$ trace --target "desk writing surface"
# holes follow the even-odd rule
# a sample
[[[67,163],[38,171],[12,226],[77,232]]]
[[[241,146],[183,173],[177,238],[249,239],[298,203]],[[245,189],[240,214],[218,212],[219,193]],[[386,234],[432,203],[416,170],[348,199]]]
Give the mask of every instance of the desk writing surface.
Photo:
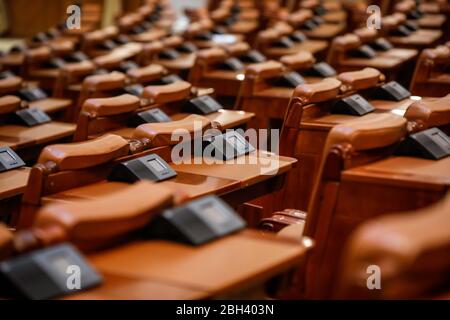
[[[304,30],[303,32],[306,36],[311,38],[328,39],[332,38],[336,36],[342,32],[345,28],[345,24],[340,23],[336,24],[332,23],[325,23],[320,25],[316,28],[312,30]]]
[[[207,291],[212,295],[218,295],[237,288],[241,288],[259,283],[296,265],[303,256],[306,249],[302,244],[292,242],[271,236],[261,236],[258,231],[246,230],[197,247],[166,241],[154,240],[138,241],[123,245],[119,247],[90,255],[89,260],[100,272],[142,279],[156,279],[161,282],[203,291]]]
[[[36,144],[40,144],[45,143],[67,137],[69,137],[74,134],[76,126],[75,124],[72,124],[60,122],[50,122],[32,127],[28,127],[15,125],[6,125],[0,127],[0,140],[4,140],[3,136],[4,137],[14,138],[26,140],[34,140]]]
[[[200,299],[206,296],[207,292],[184,287],[168,283],[162,283],[155,279],[145,279],[134,277],[123,276],[119,274],[110,273],[102,271],[103,283],[99,286],[78,294],[71,295],[61,298],[64,300],[185,300]]]
[[[328,42],[323,40],[313,40],[309,39],[290,48],[285,48],[271,47],[267,49],[264,53],[270,56],[276,56],[280,57],[284,55],[295,54],[301,51],[307,51],[313,54],[322,51],[326,49],[328,45]]]
[[[238,189],[240,186],[240,181],[215,177],[211,177],[199,174],[194,174],[179,172],[177,176],[171,179],[157,183],[170,188],[176,191],[180,191],[183,195],[187,195],[188,200],[211,194],[215,194],[219,195],[231,191]],[[98,197],[105,196],[115,192],[119,192],[129,184],[118,182],[112,182],[104,180],[96,183],[64,191],[48,196],[42,198],[43,205],[53,202],[68,202],[83,199],[94,199]]]
[[[410,157],[392,157],[379,161],[366,165],[347,170],[342,173],[342,180],[351,180],[373,182],[388,183],[410,187],[446,188],[450,186],[450,156],[440,160],[432,160]]]
[[[250,154],[219,163],[209,164],[204,163],[200,164],[181,164],[171,166],[178,172],[183,172],[210,176],[225,179],[229,179],[239,181],[245,186],[251,185],[261,181],[267,180],[275,175],[279,175],[290,170],[297,160],[293,158],[271,155],[264,152],[255,151]]]
[[[47,113],[50,113],[60,111],[65,109],[71,105],[72,101],[68,99],[51,98],[47,98],[45,99],[44,99],[32,102],[29,103],[29,107],[32,108],[37,108]]]
[[[22,168],[15,169],[7,171],[0,173],[0,200],[15,196],[24,192],[27,185],[28,179],[31,169],[31,168],[24,167]]]
[[[194,53],[188,53],[186,54],[180,54],[180,57],[176,59],[172,60],[168,59],[157,59],[156,58],[155,63],[159,64],[169,69],[176,70],[188,69],[192,68],[195,62],[196,54]]]
[[[414,49],[393,48],[386,51],[377,53],[378,56],[385,57],[392,57],[397,58],[404,62],[405,62],[414,58],[418,55],[418,51]]]
[[[411,45],[429,45],[438,40],[442,35],[442,31],[438,30],[420,29],[410,35],[406,37],[394,36],[388,38],[389,41],[396,44]]]
[[[2,134],[3,130],[1,126],[0,129],[0,147],[9,147],[13,149],[14,150],[16,150],[34,145],[36,142],[35,140],[29,137],[20,137],[6,136]]]
[[[399,67],[403,62],[399,58],[382,56],[377,56],[373,58],[347,58],[341,62],[341,66],[360,67],[370,67],[378,69],[391,69]]]

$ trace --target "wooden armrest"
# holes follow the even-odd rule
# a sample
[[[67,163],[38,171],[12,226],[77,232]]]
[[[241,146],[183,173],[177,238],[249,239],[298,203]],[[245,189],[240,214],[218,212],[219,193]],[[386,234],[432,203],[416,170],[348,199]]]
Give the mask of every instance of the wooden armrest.
[[[250,47],[248,43],[246,42],[239,42],[229,45],[223,45],[222,48],[231,56],[239,56],[244,54],[250,51]]]
[[[41,47],[36,48],[32,49],[29,49],[25,54],[26,58],[29,63],[34,63],[47,60],[50,59],[51,55],[51,49],[47,46],[43,46]]]
[[[105,90],[110,90],[119,88],[123,88],[125,85],[125,80],[126,78],[124,74],[120,72],[112,72],[108,74],[94,75],[86,77],[83,82],[82,88],[90,91]]]
[[[0,97],[0,114],[8,114],[13,112],[17,110],[20,106],[21,101],[18,97],[10,95],[6,96]]]
[[[291,34],[294,30],[294,28],[285,22],[279,21],[281,22],[277,22],[272,28],[278,32],[281,36],[285,36]]]
[[[123,138],[116,135],[108,134],[95,139],[83,142],[51,145],[44,148],[40,155],[38,162],[39,163],[43,164],[50,161],[56,164],[60,170],[73,170],[97,166],[98,165],[109,162],[119,157],[127,155],[129,151],[129,143]]]
[[[169,188],[146,181],[142,181],[135,184],[123,187],[120,191],[104,196],[100,196],[91,200],[85,200],[73,201],[69,203],[51,204],[41,209],[37,214],[34,226],[43,229],[47,227],[59,226],[64,230],[67,238],[73,243],[82,242],[89,243],[89,245],[129,234],[146,226],[154,216],[173,204],[173,194]]]
[[[446,46],[439,46],[433,49],[425,49],[423,52],[423,56],[427,59],[431,60],[435,62],[447,62],[450,58],[450,48]]]
[[[84,102],[83,107],[83,111],[87,112],[94,116],[107,116],[130,112],[137,110],[140,106],[140,100],[138,97],[128,94],[124,94],[119,96],[108,98],[103,98],[89,99]]]
[[[253,78],[257,77],[260,78],[270,78],[278,76],[282,74],[284,70],[283,69],[283,65],[277,61],[271,60],[259,63],[252,64],[247,67],[246,72],[246,77]]]
[[[212,127],[212,123],[208,118],[198,115],[191,115],[181,120],[162,123],[150,123],[141,125],[134,130],[133,138],[146,138],[150,140],[152,147],[157,147],[174,145],[180,142],[179,140],[172,140],[172,137],[177,138],[174,134],[178,133],[181,135],[187,133],[193,138],[196,133],[203,137],[203,132]]]
[[[348,91],[352,90],[356,91],[370,88],[374,87],[382,81],[384,80],[384,75],[380,73],[377,69],[371,68],[365,68],[358,71],[348,72],[342,73],[338,75],[337,79],[343,83],[342,91]]]
[[[299,10],[291,14],[288,19],[289,22],[296,26],[298,26],[302,24],[307,20],[312,18],[313,16],[312,11],[303,9],[304,10]]]
[[[151,99],[155,103],[159,104],[171,102],[180,101],[185,99],[189,96],[192,85],[185,81],[177,81],[171,84],[163,85],[154,85],[145,87],[142,96],[144,98]]]
[[[165,68],[163,66],[155,64],[151,64],[149,65],[141,68],[131,69],[127,71],[127,76],[135,82],[140,83],[145,83],[153,81],[161,78],[167,72]]]
[[[64,64],[61,68],[62,72],[63,72],[71,77],[81,76],[86,75],[88,75],[95,71],[95,66],[91,61],[87,60],[88,61],[83,61],[76,63],[68,63]]]
[[[163,44],[164,48],[175,48],[183,44],[183,39],[179,36],[171,36],[161,40],[162,44]]]
[[[340,36],[335,38],[332,45],[336,50],[345,52],[349,50],[359,48],[357,47],[361,46],[361,42],[358,36],[354,34],[345,34],[347,35]]]
[[[278,30],[272,29],[268,29],[258,33],[257,40],[258,38],[258,42],[265,43],[270,43],[276,40],[281,36]]]
[[[151,54],[155,54],[160,52],[164,50],[164,46],[161,41],[151,41],[153,42],[144,44],[143,50],[147,53],[151,55]]]
[[[425,127],[431,127],[448,125],[450,122],[450,95],[430,101],[426,100],[415,102],[405,111],[404,117],[410,121],[421,121]]]
[[[341,83],[339,80],[332,78],[326,78],[319,82],[311,84],[303,84],[296,87],[293,94],[294,97],[298,97],[302,100],[303,104],[323,102],[333,99],[337,97],[340,91]]]
[[[315,59],[314,57],[310,52],[306,51],[302,51],[300,52],[295,54],[282,56],[279,61],[291,69],[306,69],[310,67],[315,63]]]
[[[63,55],[71,52],[75,49],[75,45],[73,41],[67,40],[56,39],[49,42],[48,45],[52,52],[53,52],[58,55]]]
[[[22,78],[15,76],[11,76],[13,77],[9,77],[0,80],[0,94],[13,93],[20,89],[23,81]]]
[[[375,40],[378,34],[378,31],[375,29],[364,28],[360,28],[353,31],[353,33],[357,35],[361,41],[362,43],[366,43]]]
[[[403,139],[407,132],[407,120],[400,116],[389,113],[382,113],[380,114],[371,114],[366,116],[365,119],[357,119],[360,121],[356,121],[343,125],[337,125],[329,133],[326,150],[336,144],[350,144],[355,151],[360,150],[365,150],[385,147],[389,146]]]
[[[197,59],[201,62],[205,64],[211,64],[218,63],[223,61],[227,58],[227,54],[226,53],[223,49],[219,48],[210,48],[212,49],[207,49],[199,50],[197,53]]]

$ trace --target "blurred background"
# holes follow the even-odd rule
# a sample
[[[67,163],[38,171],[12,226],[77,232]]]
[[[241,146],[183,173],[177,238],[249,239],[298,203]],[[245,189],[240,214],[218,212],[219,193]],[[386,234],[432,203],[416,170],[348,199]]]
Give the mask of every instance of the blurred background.
[[[90,25],[94,29],[105,26],[112,25],[115,19],[120,12],[134,11],[141,4],[141,0],[32,0],[0,0],[0,50],[7,50],[13,45],[22,42],[24,38],[30,37],[39,32],[44,31],[66,19],[67,16],[66,11],[67,7],[74,4],[79,5],[82,9],[82,26]],[[189,7],[197,7],[204,6],[209,0],[170,0],[178,15],[178,20],[174,28],[182,28],[188,23],[183,13],[183,9]]]

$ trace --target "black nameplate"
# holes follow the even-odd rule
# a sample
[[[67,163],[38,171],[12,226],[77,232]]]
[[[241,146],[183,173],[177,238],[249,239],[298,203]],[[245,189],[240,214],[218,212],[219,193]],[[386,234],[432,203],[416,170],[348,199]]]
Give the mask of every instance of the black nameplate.
[[[108,50],[112,50],[116,48],[118,46],[113,42],[115,41],[110,40],[106,40],[99,44],[98,43],[98,48],[101,49]]]
[[[3,279],[5,279],[11,287],[15,288],[20,295],[28,299],[39,300],[53,298],[76,293],[98,285],[102,283],[102,277],[90,265],[83,257],[76,248],[69,244],[62,244],[31,252],[0,263],[0,273]]]
[[[198,50],[197,47],[193,44],[189,42],[186,42],[182,44],[176,49],[180,52],[185,53],[193,53],[197,51]]]
[[[256,50],[251,50],[251,51],[241,56],[239,56],[239,60],[240,60],[245,63],[258,63],[267,61],[267,59],[263,54]]]
[[[324,6],[318,5],[320,6],[316,6],[313,10],[314,14],[318,16],[322,16],[326,14],[327,12],[326,8],[322,7]]]
[[[213,37],[212,33],[210,32],[202,32],[204,33],[197,34],[195,37],[195,39],[203,41],[211,41]]]
[[[177,75],[173,74],[164,77],[160,79],[161,83],[166,84],[170,84],[179,81],[183,81],[183,79]]]
[[[308,19],[301,27],[302,29],[306,29],[311,31],[315,29],[319,26],[315,21],[316,20],[310,19]]]
[[[44,63],[44,67],[49,68],[55,69],[60,68],[61,68],[65,65],[65,61],[61,58],[57,57],[54,57]]]
[[[130,42],[130,38],[128,36],[124,35],[119,35],[115,40],[114,38],[114,42],[119,45],[123,45],[128,43]]]
[[[303,84],[306,82],[304,78],[298,73],[293,71],[294,72],[289,72],[284,74],[280,77],[276,79],[275,84],[276,86],[283,87],[296,88],[298,85]]]
[[[16,53],[25,52],[27,50],[27,46],[26,46],[22,44],[17,44],[19,45],[15,45],[8,51],[11,53]]]
[[[146,31],[145,30],[145,29],[138,25],[136,26],[134,26],[131,30],[132,33],[136,35],[140,34]]]
[[[185,107],[185,111],[189,113],[201,114],[205,115],[216,112],[221,109],[223,108],[215,99],[210,96],[206,95],[204,96],[200,96],[189,100]]]
[[[325,62],[321,62],[314,65],[310,68],[306,70],[303,72],[305,76],[320,77],[326,78],[327,77],[331,77],[336,75],[336,70],[330,66],[330,65]]]
[[[380,100],[399,101],[403,100],[411,96],[411,94],[408,90],[398,83],[394,81],[385,84],[377,88],[372,92],[371,97],[374,99]]]
[[[15,117],[18,122],[26,125],[30,127],[45,123],[51,122],[51,118],[43,111],[39,109],[35,108],[29,108],[27,109],[23,109],[15,112]]]
[[[387,51],[393,48],[393,45],[388,41],[384,38],[379,38],[369,44],[372,48],[373,49],[377,51]]]
[[[154,123],[169,122],[173,120],[164,112],[158,108],[153,108],[155,109],[152,109],[140,112],[134,115],[130,121],[130,127],[136,127],[142,124],[149,123]]]
[[[139,66],[136,62],[132,61],[124,61],[120,63],[119,69],[124,72],[128,72],[126,71],[130,70],[139,68]]]
[[[366,58],[370,59],[375,58],[376,54],[376,53],[370,46],[366,45],[362,45],[362,46],[355,50],[351,50],[349,53],[350,56],[355,57],[362,58]]]
[[[223,63],[220,64],[220,68],[227,70],[236,71],[240,71],[244,69],[245,67],[242,63],[241,61],[234,57],[226,59]]]
[[[146,231],[148,237],[154,239],[163,239],[196,246],[203,244],[236,232],[245,228],[246,224],[242,218],[236,214],[232,208],[227,205],[224,201],[215,196],[208,196],[203,198],[193,201],[183,206],[164,211],[161,215],[152,220]]]
[[[411,35],[412,31],[405,26],[406,25],[402,25],[397,28],[391,31],[391,34],[395,36],[403,37],[407,37],[407,36]]]
[[[65,60],[68,62],[80,62],[89,60],[89,59],[83,52],[79,51],[77,51],[65,57]]]
[[[254,151],[256,149],[251,145],[250,145],[244,137],[235,131],[228,131],[225,133],[220,135],[212,136],[209,139],[205,144],[204,154],[207,154],[219,160],[228,160],[236,158],[244,155]]]
[[[374,111],[375,109],[370,103],[361,96],[359,94],[355,94],[340,100],[335,103],[332,108],[332,113],[339,114],[344,114],[358,116],[362,116],[366,114]]]
[[[7,147],[0,147],[0,172],[2,172],[18,168],[26,165],[24,162],[11,148]]]
[[[437,128],[433,128],[413,134],[406,138],[398,147],[395,154],[399,156],[408,156],[428,159],[437,160],[444,158],[450,155],[450,140],[446,134]]]
[[[415,10],[408,12],[407,16],[409,20],[410,19],[415,20],[419,19],[423,17],[423,13],[418,10]]]
[[[307,40],[307,38],[303,33],[299,31],[296,31],[289,35],[289,37],[290,39],[295,42],[301,43]]]
[[[145,20],[139,25],[145,30],[150,30],[148,29],[152,28],[152,23],[148,21],[145,21]]]
[[[32,38],[34,42],[45,42],[49,40],[48,36],[43,32],[41,32],[37,34]]]
[[[125,92],[135,96],[140,97],[142,94],[144,90],[144,86],[140,84],[135,84],[127,86],[124,89]]]
[[[320,25],[324,23],[324,19],[322,17],[315,15],[317,16],[315,16],[311,19],[318,25]]]
[[[15,75],[14,73],[8,70],[6,71],[4,71],[0,72],[0,79],[5,79],[10,77],[14,77]]]
[[[412,21],[406,21],[404,24],[405,27],[413,32],[419,30],[419,25]]]
[[[290,48],[294,47],[295,44],[294,43],[290,38],[285,36],[278,40],[273,43],[273,44],[275,47]]]
[[[108,177],[108,181],[114,181],[132,183],[142,180],[148,180],[157,182],[169,179],[176,176],[177,174],[169,165],[167,162],[162,159],[159,155],[151,154],[152,155],[145,156],[115,165]]]
[[[161,59],[170,60],[174,60],[180,57],[179,51],[178,53],[175,49],[168,49],[163,51],[159,54],[159,58]]]
[[[26,88],[19,90],[18,94],[20,98],[29,102],[31,102],[41,100],[47,98],[47,94],[41,89],[36,87],[34,88]]]

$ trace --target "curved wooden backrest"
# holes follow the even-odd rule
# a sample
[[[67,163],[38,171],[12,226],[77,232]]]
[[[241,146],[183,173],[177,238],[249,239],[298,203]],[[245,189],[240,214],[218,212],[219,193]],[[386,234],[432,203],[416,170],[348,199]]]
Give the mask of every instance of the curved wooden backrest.
[[[251,64],[246,69],[246,74],[245,78],[253,79],[256,78],[260,79],[271,78],[281,75],[284,71],[283,66],[281,63],[273,60],[269,60],[264,62]]]
[[[281,36],[278,30],[272,29],[267,29],[258,33],[257,38],[257,43],[260,44],[264,45],[269,44],[274,41],[281,37]]]
[[[223,45],[222,47],[226,52],[228,55],[233,56],[240,56],[249,52],[251,48],[249,44],[246,42],[238,42],[233,44],[227,45]]]
[[[82,111],[89,113],[91,117],[97,117],[108,116],[126,113],[131,112],[137,110],[140,106],[140,100],[138,97],[128,94],[124,94],[119,96],[108,98],[103,98],[89,99],[84,102],[83,106]]]
[[[175,48],[179,46],[183,43],[183,38],[179,36],[170,36],[161,40],[162,43],[165,48]]]
[[[13,93],[17,91],[21,88],[23,82],[22,78],[15,76],[11,76],[13,77],[9,77],[2,79],[0,79],[0,95],[4,95],[9,93]]]
[[[414,122],[418,125],[417,130],[425,129],[431,127],[448,127],[450,124],[450,93],[446,96],[441,98],[437,98],[432,100],[424,100],[413,103],[407,110],[403,116],[409,121]]]
[[[448,227],[450,223],[450,193],[443,200],[429,207],[415,211],[398,214],[385,215],[365,223],[353,233],[346,249],[343,260],[339,287],[336,293],[336,298],[365,299],[394,299],[435,298],[449,291],[450,275],[450,231]],[[367,290],[367,270],[370,265],[379,267],[381,272],[381,290]]]
[[[309,84],[303,84],[296,87],[293,94],[293,98],[297,98],[301,101],[303,105],[322,102],[334,99],[338,96],[342,84],[339,80],[332,78],[326,78],[318,82]]]
[[[287,23],[282,21],[280,21],[276,23],[271,27],[275,30],[281,35],[279,36],[285,36],[291,34],[294,30],[294,28]]]
[[[376,69],[372,68],[365,68],[358,71],[346,72],[342,73],[337,76],[337,79],[341,81],[342,85],[341,89],[343,92],[352,91],[357,91],[375,87],[381,82],[383,82],[385,78],[381,72]]]
[[[188,134],[192,137],[196,134],[200,134],[201,137],[204,131],[213,127],[213,125],[209,119],[199,115],[191,115],[181,120],[163,123],[150,123],[141,125],[134,130],[133,138],[140,139],[149,139],[152,147],[170,146],[179,143],[179,136],[174,136],[178,133],[179,135]],[[176,140],[172,140],[173,137]]]
[[[190,95],[192,86],[189,82],[183,81],[178,81],[165,85],[156,85],[146,86],[142,94],[142,98],[150,99],[153,103],[158,104],[162,104],[172,102],[181,101],[188,98]]]
[[[367,43],[372,41],[376,39],[378,35],[378,31],[375,29],[370,29],[366,27],[364,28],[360,28],[353,31],[354,34],[357,35],[362,43]]]
[[[223,61],[227,58],[227,54],[224,49],[218,48],[209,48],[211,49],[207,49],[199,50],[197,53],[197,62],[204,65],[209,65],[219,63]]]
[[[314,57],[310,52],[306,51],[301,51],[295,54],[282,56],[279,61],[289,68],[293,70],[306,69],[312,66],[315,62],[316,61]]]
[[[155,64],[151,64],[141,68],[131,69],[127,71],[127,75],[132,81],[132,82],[145,84],[146,83],[160,79],[163,76],[167,73],[167,71],[163,66]]]
[[[92,61],[88,60],[87,61],[83,61],[76,63],[70,63],[64,64],[61,68],[55,84],[54,91],[54,96],[60,98],[64,97],[64,91],[68,86],[70,84],[78,81],[82,78],[86,76],[90,75],[94,72],[96,67]]]
[[[82,85],[84,90],[91,92],[99,91],[112,90],[124,87],[126,78],[123,73],[114,71],[108,74],[93,75],[85,78]]]
[[[13,112],[20,108],[21,101],[18,97],[10,95],[0,97],[0,115],[8,114]]]
[[[51,145],[44,148],[39,157],[38,163],[43,164],[50,162],[54,163],[58,167],[60,171],[69,170],[74,170],[93,167],[109,162],[119,157],[127,155],[129,151],[129,145],[127,141],[121,137],[116,135],[108,134],[92,140],[84,142]]]
[[[26,63],[31,64],[37,63],[50,59],[52,55],[51,49],[47,46],[43,46],[36,48],[27,50],[25,54],[26,59]]]
[[[129,186],[125,186],[119,191],[90,200],[82,200],[65,203],[57,203],[48,205],[39,210],[34,221],[34,227],[43,230],[57,226],[62,229],[67,239],[78,246],[93,248],[119,237],[125,236],[146,226],[154,216],[173,204],[173,193],[169,188],[146,181],[142,181]]]
[[[301,9],[289,15],[288,20],[288,22],[292,25],[296,27],[300,26],[305,23],[304,22],[313,17],[313,14],[311,10],[303,9]]]
[[[361,42],[358,36],[354,34],[347,34],[345,35],[336,37],[333,41],[332,44],[332,49],[337,51],[344,52],[349,50],[358,48],[361,44]]]

